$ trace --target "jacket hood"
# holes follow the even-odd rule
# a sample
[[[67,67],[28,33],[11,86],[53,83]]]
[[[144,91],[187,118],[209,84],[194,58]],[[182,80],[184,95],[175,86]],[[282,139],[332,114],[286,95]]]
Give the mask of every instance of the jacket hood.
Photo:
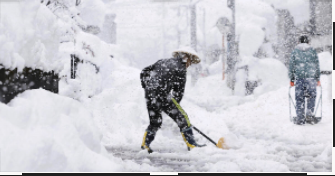
[[[302,51],[306,51],[312,48],[312,46],[306,43],[300,43],[302,44],[299,44],[294,48]]]
[[[196,64],[200,62],[201,61],[198,54],[195,50],[190,47],[186,46],[184,46],[178,49],[173,51],[172,53],[173,57],[176,57],[179,52],[186,53],[194,56],[196,57],[192,57],[192,63],[195,63]]]

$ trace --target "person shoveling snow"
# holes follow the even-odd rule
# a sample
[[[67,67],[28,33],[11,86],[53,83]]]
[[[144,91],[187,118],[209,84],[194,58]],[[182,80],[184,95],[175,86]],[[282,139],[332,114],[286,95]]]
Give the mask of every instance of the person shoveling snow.
[[[163,111],[175,121],[180,129],[181,134],[189,150],[190,148],[205,146],[197,144],[194,138],[191,124],[187,115],[182,109],[179,104],[183,97],[185,88],[187,69],[191,64],[197,64],[201,61],[196,51],[189,47],[183,47],[172,52],[173,58],[160,60],[153,64],[143,69],[140,75],[142,87],[144,88],[150,123],[145,132],[141,148],[148,151],[149,153],[153,152],[150,146],[151,142],[154,140],[156,133],[161,126],[162,122],[162,117],[161,112]],[[172,95],[169,93],[172,92]]]

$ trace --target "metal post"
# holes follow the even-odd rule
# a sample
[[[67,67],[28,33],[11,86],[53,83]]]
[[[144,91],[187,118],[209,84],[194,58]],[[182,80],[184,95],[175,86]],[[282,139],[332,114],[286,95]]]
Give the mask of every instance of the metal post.
[[[191,46],[196,52],[197,50],[197,37],[196,20],[196,4],[191,4],[190,10],[191,16],[191,20],[190,24],[191,28]]]
[[[190,9],[190,24],[191,30],[190,28],[191,39],[190,44],[191,42],[191,46],[196,52],[197,50],[197,27],[196,10],[196,4],[200,2],[201,1],[198,1],[194,3],[192,3],[192,0],[191,0]],[[194,86],[197,81],[199,77],[200,69],[201,69],[199,64],[198,64],[191,67],[192,71],[191,72],[191,85]]]
[[[205,25],[206,27],[206,12],[204,8],[202,9],[203,11],[203,26],[202,24],[203,28],[203,36],[204,40],[203,47],[204,48],[203,51],[205,54],[206,50],[206,44],[207,46],[206,39],[206,30],[205,32],[206,28]],[[203,55],[206,57],[206,54]]]
[[[177,27],[177,31],[178,35],[177,33],[178,37],[178,49],[180,47],[181,41],[181,33],[179,29],[179,27]],[[180,15],[181,11],[180,13],[181,9],[180,4],[178,7],[178,19],[180,19],[181,13]]]
[[[76,55],[72,54],[71,55],[71,79],[76,79],[76,75],[78,63],[81,61],[79,59]]]
[[[221,56],[222,66],[222,80],[225,80],[225,54],[226,54],[225,50],[224,37],[224,33],[222,36],[222,51],[223,51]]]
[[[235,0],[228,0],[227,2],[228,7],[232,10],[232,22],[230,26],[230,31],[227,36],[228,49],[227,56],[227,76],[226,74],[227,79],[227,83],[228,87],[234,90],[235,82],[235,76],[236,72],[235,67],[237,60],[237,51],[235,38],[235,24],[236,26],[235,19]]]
[[[314,35],[316,34],[316,14],[315,10],[316,2],[315,0],[309,0],[310,6],[310,20],[311,34]]]
[[[74,60],[74,55],[71,55],[71,79],[75,79],[75,75],[74,62],[75,58]]]
[[[163,39],[163,46],[162,44],[163,50],[163,57],[165,57],[166,51],[166,36],[165,31],[166,33],[165,27],[165,22],[164,24],[165,20],[166,13],[165,15],[166,11],[165,6],[165,1],[163,1],[162,4],[162,19],[163,17],[162,23],[163,37],[162,35]]]

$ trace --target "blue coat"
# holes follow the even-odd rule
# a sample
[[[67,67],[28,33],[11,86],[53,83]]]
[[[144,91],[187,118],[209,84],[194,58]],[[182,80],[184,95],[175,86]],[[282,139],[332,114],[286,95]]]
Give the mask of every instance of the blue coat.
[[[320,79],[320,68],[318,56],[316,50],[314,49],[309,45],[305,43],[300,43],[302,44],[297,45],[291,55],[291,57],[289,65],[289,77],[291,81],[292,82],[293,82],[298,79],[315,78],[318,82]]]

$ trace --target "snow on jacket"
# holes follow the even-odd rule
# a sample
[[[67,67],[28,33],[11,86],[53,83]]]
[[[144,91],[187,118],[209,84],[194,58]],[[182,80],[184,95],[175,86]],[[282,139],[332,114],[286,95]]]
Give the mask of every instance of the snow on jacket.
[[[296,46],[291,55],[291,57],[289,65],[289,77],[292,83],[295,80],[300,79],[313,78],[317,80],[318,82],[320,79],[320,68],[318,56],[316,50],[306,43],[301,43]]]
[[[140,75],[142,87],[146,90],[146,94],[148,93],[152,93],[163,98],[167,98],[172,89],[172,95],[175,100],[179,103],[183,96],[185,88],[186,82],[186,64],[181,58],[177,57],[178,58],[163,59],[158,61],[154,64],[144,68]]]

